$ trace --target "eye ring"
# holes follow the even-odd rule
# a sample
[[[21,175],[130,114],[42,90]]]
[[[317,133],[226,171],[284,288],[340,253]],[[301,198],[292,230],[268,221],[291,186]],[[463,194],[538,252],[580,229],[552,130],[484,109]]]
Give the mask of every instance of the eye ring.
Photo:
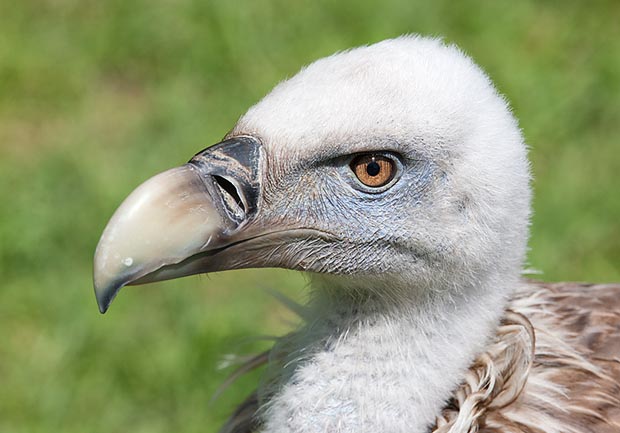
[[[388,155],[380,153],[366,153],[355,156],[351,161],[350,167],[359,182],[366,187],[373,189],[379,189],[386,186],[394,179],[397,173],[398,165],[394,158]]]

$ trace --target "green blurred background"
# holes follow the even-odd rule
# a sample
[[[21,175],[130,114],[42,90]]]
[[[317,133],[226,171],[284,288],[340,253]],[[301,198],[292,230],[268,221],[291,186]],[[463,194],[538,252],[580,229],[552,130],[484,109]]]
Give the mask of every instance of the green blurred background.
[[[183,163],[197,151],[221,138],[243,112],[280,80],[295,73],[302,65],[339,50],[411,32],[442,36],[457,43],[488,72],[512,104],[531,148],[536,194],[529,265],[544,272],[539,279],[620,280],[620,1],[584,2],[367,1],[355,0],[338,2],[162,0],[2,0],[0,10],[0,432],[170,432],[214,432],[232,405],[250,390],[255,377],[243,379],[213,404],[210,398],[227,373],[215,368],[224,353],[246,353],[265,346],[247,337],[283,333],[292,317],[261,289],[275,289],[303,301],[305,280],[296,273],[279,270],[239,271],[124,290],[106,317],[98,314],[91,286],[91,259],[99,236],[112,211],[133,187],[156,172]]]

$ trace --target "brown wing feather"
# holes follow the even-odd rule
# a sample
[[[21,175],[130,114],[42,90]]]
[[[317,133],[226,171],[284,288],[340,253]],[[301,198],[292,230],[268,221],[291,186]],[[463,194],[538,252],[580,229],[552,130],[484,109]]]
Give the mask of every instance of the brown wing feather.
[[[563,363],[556,356],[544,354],[538,356],[541,368],[547,368],[550,379],[565,389],[566,398],[563,403],[573,425],[581,427],[579,431],[603,433],[620,432],[620,284],[599,284],[559,283],[551,284],[535,283],[530,286],[545,297],[544,306],[539,313],[531,315],[532,322],[549,320],[549,332],[553,332],[577,353],[582,356],[580,363]],[[527,289],[522,295],[527,296]]]
[[[451,403],[443,412],[434,431],[455,433],[479,431],[483,433],[509,432],[534,433],[616,433],[620,432],[620,306],[620,285],[598,285],[571,283],[550,283],[526,282],[509,304],[508,314],[517,313],[499,326],[497,338],[479,358],[468,373],[466,382],[457,391]],[[512,389],[513,400],[496,404],[506,389]],[[523,332],[511,335],[507,330],[522,326]],[[514,369],[513,365],[522,366],[529,361],[529,368]],[[534,331],[531,339],[525,338],[528,328]],[[534,349],[532,359],[528,360],[528,347]],[[492,381],[487,380],[488,374],[494,374]]]
[[[589,354],[593,360],[620,361],[620,285],[608,284],[588,284],[568,283],[542,284],[537,284],[543,288],[561,323],[565,327],[575,336],[572,340],[579,349]]]
[[[438,420],[433,433],[620,433],[620,284],[597,285],[574,283],[543,283],[530,281],[525,283],[512,299],[495,339],[477,359]],[[220,433],[256,433],[260,427],[256,415],[260,405],[254,392],[238,408]]]

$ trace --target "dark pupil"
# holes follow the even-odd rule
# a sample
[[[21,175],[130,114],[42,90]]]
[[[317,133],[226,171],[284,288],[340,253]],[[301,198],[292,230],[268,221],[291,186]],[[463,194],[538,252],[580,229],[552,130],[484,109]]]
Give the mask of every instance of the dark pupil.
[[[371,161],[373,162],[368,163],[366,169],[368,175],[373,177],[379,174],[380,170],[380,165],[375,161]]]

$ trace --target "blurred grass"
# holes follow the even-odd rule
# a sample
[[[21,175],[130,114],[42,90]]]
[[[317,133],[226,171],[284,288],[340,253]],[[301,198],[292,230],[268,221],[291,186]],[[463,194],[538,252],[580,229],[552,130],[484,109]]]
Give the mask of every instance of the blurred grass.
[[[335,51],[410,32],[444,36],[471,54],[488,72],[511,101],[532,150],[536,195],[529,266],[544,271],[542,279],[620,280],[620,26],[620,4],[616,0],[587,2],[368,1],[335,2],[152,0],[29,0],[0,3],[0,322],[0,432],[214,431],[232,405],[250,389],[254,378],[244,379],[210,407],[208,401],[225,374],[215,368],[222,354],[254,350],[262,344],[245,340],[248,335],[282,333],[287,314],[259,288],[277,289],[302,300],[304,280],[293,272],[268,270],[228,273],[124,290],[105,318],[97,313],[90,279],[92,254],[103,226],[122,198],[141,181],[159,171],[186,161],[191,154],[222,137],[240,114],[281,79],[294,73],[304,64]]]

